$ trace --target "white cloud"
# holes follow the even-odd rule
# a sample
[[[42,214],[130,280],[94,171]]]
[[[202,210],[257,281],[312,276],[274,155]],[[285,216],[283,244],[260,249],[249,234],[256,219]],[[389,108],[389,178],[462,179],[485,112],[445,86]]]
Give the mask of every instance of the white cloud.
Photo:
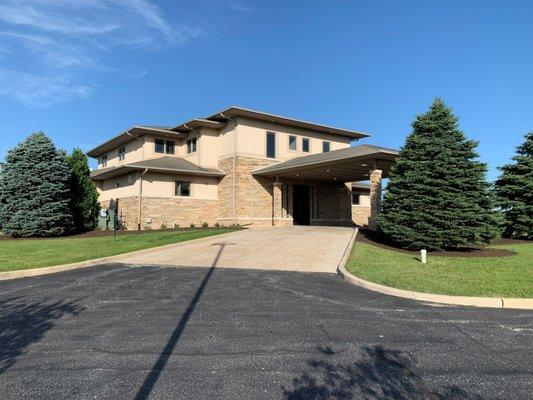
[[[206,34],[201,27],[174,21],[168,18],[158,6],[149,0],[2,0],[0,7],[0,93],[32,106],[44,107],[77,98],[87,97],[95,88],[85,77],[91,72],[116,71],[112,65],[108,65],[107,56],[113,52],[143,48],[150,49],[177,45]],[[141,72],[125,72],[126,77],[140,79],[148,73],[140,67]]]
[[[0,95],[8,95],[19,101],[37,108],[45,108],[55,104],[71,100],[77,98],[85,98],[95,89],[95,85],[82,84],[66,77],[45,76],[27,73],[6,69],[0,69]]]

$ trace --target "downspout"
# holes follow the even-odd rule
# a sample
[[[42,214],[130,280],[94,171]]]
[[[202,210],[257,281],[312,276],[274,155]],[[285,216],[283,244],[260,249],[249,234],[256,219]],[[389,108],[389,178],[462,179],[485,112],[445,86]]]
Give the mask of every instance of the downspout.
[[[142,210],[142,197],[143,177],[146,173],[148,170],[148,168],[144,168],[146,169],[139,175],[139,186],[138,207],[138,230],[141,230]]]
[[[237,145],[237,128],[238,124],[236,123],[235,122],[234,137],[234,153],[232,171],[233,180],[232,185],[232,210],[233,218],[232,216],[233,224],[237,223],[236,222],[236,167]]]

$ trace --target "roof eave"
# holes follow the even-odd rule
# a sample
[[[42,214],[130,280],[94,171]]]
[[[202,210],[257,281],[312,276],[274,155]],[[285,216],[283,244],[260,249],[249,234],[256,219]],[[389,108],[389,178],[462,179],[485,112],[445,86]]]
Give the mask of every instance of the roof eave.
[[[335,134],[356,139],[370,137],[370,134],[362,132],[328,126],[311,122],[262,112],[235,106],[232,106],[206,118],[210,120],[221,121],[226,121],[235,116],[243,116],[276,123],[284,124],[325,133]]]
[[[151,133],[157,134],[155,133],[170,135],[174,136],[180,134],[179,132],[175,132],[168,129],[164,129],[154,128],[143,126],[135,125],[130,128],[124,131],[103,143],[86,152],[89,157],[96,158],[101,154],[106,152],[115,147],[128,142],[135,139],[139,138],[139,136],[136,136],[132,133],[137,132],[142,134]],[[128,136],[132,139],[126,139]],[[121,139],[125,139],[127,140],[119,140]]]

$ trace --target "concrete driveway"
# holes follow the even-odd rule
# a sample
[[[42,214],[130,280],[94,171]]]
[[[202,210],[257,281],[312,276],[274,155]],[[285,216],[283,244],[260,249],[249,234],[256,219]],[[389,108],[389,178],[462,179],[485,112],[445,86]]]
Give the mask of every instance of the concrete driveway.
[[[217,260],[217,265],[221,267],[244,268],[313,272],[329,272],[334,273],[348,246],[350,239],[355,233],[355,228],[333,227],[292,226],[294,227],[285,227],[248,229],[220,237],[216,236],[198,241],[180,243],[173,246],[134,256],[124,255],[120,262],[131,264],[189,266],[211,266],[222,245],[223,249]]]
[[[386,296],[347,284],[333,274],[214,268],[164,268],[153,266],[104,265],[50,275],[0,282],[0,398],[8,400],[135,399],[139,400],[196,399],[300,399],[304,400],[351,399],[448,400],[531,399],[533,347],[533,313],[529,311],[438,306]]]

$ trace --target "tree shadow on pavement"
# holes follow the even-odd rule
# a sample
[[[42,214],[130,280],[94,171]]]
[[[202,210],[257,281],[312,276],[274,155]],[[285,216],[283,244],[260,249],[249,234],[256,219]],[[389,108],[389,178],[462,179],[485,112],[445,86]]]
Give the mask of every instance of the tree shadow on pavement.
[[[330,359],[335,353],[328,345],[318,349],[322,356],[308,361],[308,370],[292,380],[292,388],[283,388],[285,398],[289,400],[374,399],[385,399],[408,400],[414,399],[449,400],[483,400],[480,395],[470,393],[456,386],[448,386],[440,388],[430,388],[423,378],[413,371],[414,365],[412,358],[404,352],[386,349],[380,346],[368,347],[363,348],[361,359],[353,363],[336,363]]]
[[[27,347],[41,339],[47,331],[49,331],[63,315],[68,314],[77,315],[82,309],[75,300],[70,302],[58,301],[50,303],[40,302],[25,302],[22,297],[18,297],[5,300],[0,300],[0,374],[2,374],[16,362],[18,357],[22,355]]]

